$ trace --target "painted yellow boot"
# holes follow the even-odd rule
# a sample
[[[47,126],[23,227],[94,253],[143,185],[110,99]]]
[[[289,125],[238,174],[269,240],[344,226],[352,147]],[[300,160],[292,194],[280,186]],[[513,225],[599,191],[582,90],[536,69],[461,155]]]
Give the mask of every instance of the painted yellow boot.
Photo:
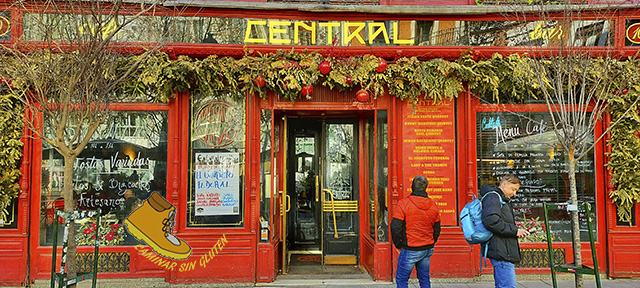
[[[183,240],[176,237],[171,231],[175,223],[175,207],[155,191],[143,204],[143,205],[131,213],[124,221],[128,230],[133,236],[149,245],[156,253],[165,257],[177,260],[187,259],[190,256],[192,251],[190,246]]]

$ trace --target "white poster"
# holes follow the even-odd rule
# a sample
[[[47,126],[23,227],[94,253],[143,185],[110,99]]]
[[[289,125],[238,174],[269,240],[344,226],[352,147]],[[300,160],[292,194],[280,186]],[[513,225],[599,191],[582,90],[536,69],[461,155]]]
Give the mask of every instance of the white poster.
[[[194,177],[195,181],[195,216],[234,215],[239,215],[240,178],[239,167],[239,153],[196,153],[195,173]]]

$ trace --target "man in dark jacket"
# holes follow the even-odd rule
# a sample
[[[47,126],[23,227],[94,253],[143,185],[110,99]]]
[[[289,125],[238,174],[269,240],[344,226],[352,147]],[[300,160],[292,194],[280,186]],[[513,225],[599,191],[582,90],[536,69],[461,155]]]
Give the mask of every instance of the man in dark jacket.
[[[401,249],[398,258],[398,264],[396,274],[396,283],[398,288],[408,287],[408,281],[412,271],[416,267],[417,274],[421,288],[430,288],[430,279],[429,275],[430,259],[433,253],[434,245],[438,239],[440,232],[440,214],[436,203],[428,197],[426,190],[428,183],[427,179],[423,176],[416,176],[412,183],[412,193],[407,197],[399,201],[397,205],[394,207],[393,218],[391,222],[391,231],[393,243],[397,249]]]
[[[494,268],[494,272],[495,288],[506,287],[513,288],[517,287],[514,264],[520,262],[520,253],[518,239],[530,235],[526,230],[518,228],[515,224],[513,209],[511,205],[511,198],[515,196],[520,187],[520,181],[514,174],[508,174],[502,177],[499,187],[489,184],[483,185],[479,193],[479,197],[482,197],[482,220],[487,229],[493,233],[493,237],[484,245],[488,245],[487,258],[489,258]],[[495,190],[497,193],[488,193]]]

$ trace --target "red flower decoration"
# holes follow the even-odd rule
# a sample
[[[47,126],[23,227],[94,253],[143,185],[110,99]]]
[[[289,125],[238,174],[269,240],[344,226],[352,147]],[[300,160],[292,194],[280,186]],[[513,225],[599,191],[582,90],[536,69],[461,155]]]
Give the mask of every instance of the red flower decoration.
[[[85,229],[83,233],[86,234],[90,234],[94,231],[89,228],[88,228],[86,229]]]
[[[265,85],[265,81],[263,77],[259,75],[254,78],[254,83],[259,87],[264,87]]]
[[[108,233],[107,236],[106,234],[104,238],[107,240],[109,240],[109,241],[114,239],[114,235],[116,235],[112,232]]]
[[[301,91],[302,95],[307,96],[307,98],[310,98],[313,92],[313,86],[309,85],[305,86],[304,86]]]
[[[96,222],[95,224],[94,222],[91,226],[91,228],[95,230],[97,226]]]
[[[115,223],[117,224],[112,224],[111,227],[111,229],[115,230],[119,229],[120,225],[119,227],[119,224]]]

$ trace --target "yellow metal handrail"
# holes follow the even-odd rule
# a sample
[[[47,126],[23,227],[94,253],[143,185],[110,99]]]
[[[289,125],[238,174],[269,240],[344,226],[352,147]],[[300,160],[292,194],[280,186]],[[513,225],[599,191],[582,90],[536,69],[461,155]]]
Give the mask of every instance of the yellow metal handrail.
[[[334,197],[332,192],[328,189],[323,189],[323,192],[328,192],[330,196],[331,200],[332,209],[331,209],[333,216],[334,234],[334,238],[338,238],[337,226],[335,212]],[[324,201],[324,196],[323,199]]]
[[[358,201],[334,201],[332,202],[327,202],[323,203],[323,212],[331,212],[334,210],[337,212],[358,212]]]

